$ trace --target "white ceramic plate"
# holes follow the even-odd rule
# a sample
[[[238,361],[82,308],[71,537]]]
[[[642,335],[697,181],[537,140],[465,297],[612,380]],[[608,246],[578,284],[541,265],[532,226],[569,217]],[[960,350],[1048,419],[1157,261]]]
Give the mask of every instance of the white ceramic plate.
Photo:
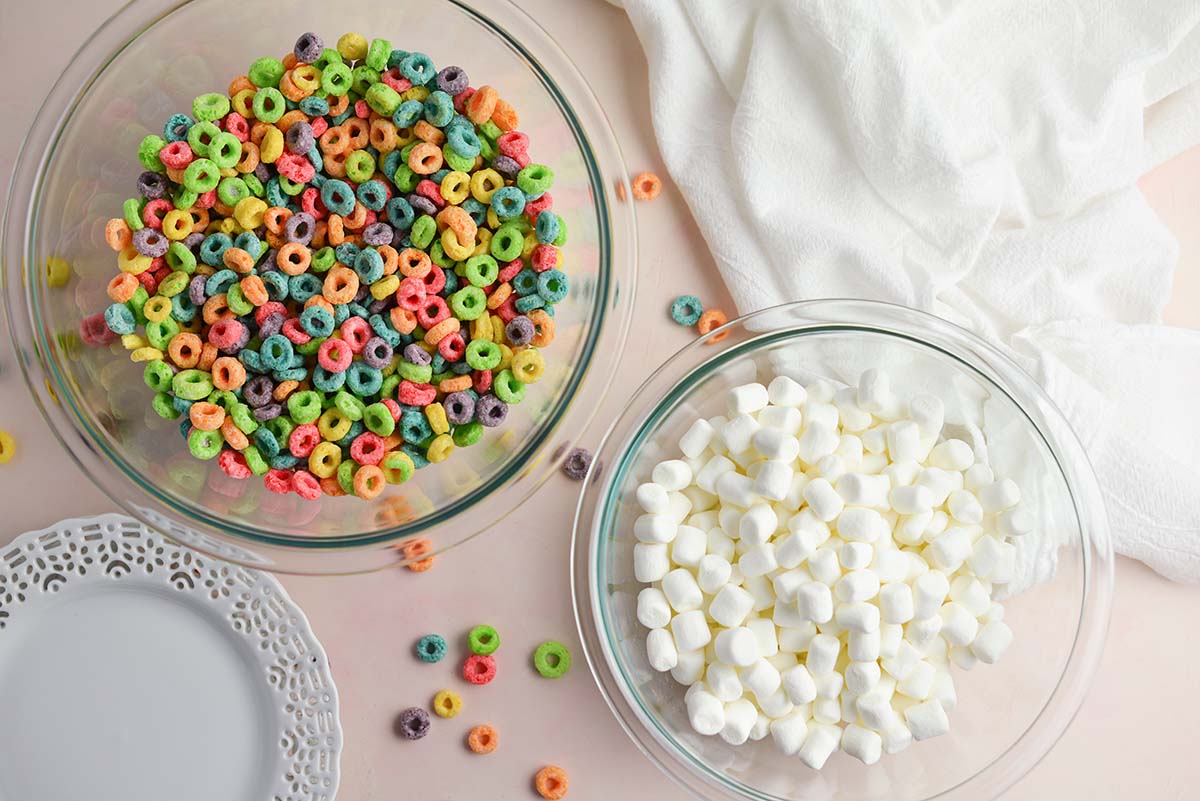
[[[273,577],[188,551],[129,518],[108,515],[84,520],[67,520],[47,530],[25,534],[0,551],[0,801],[331,801],[337,792],[342,737],[337,696],[325,654],[303,614]]]

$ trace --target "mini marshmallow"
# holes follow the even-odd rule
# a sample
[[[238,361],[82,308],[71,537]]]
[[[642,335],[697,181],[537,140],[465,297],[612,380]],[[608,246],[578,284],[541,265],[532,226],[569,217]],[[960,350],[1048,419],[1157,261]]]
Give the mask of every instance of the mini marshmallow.
[[[803,416],[800,410],[796,408],[780,406],[771,406],[759,412],[758,419],[761,426],[778,430],[793,436],[797,435],[801,430],[803,423]]]
[[[815,635],[810,643],[805,663],[808,670],[814,677],[829,673],[835,666],[840,649],[840,641],[835,637],[824,633]]]
[[[702,691],[691,693],[686,705],[690,724],[697,733],[704,735],[713,735],[722,732],[726,722],[725,705],[711,693]]]
[[[758,710],[753,701],[744,698],[740,698],[725,706],[725,725],[721,729],[721,739],[733,746],[740,746],[745,741],[750,739],[750,732],[758,718]]]
[[[806,667],[798,664],[781,672],[781,684],[784,691],[793,703],[799,705],[810,703],[817,697],[817,690],[812,675]]]
[[[860,570],[869,566],[874,558],[874,549],[870,544],[859,542],[846,542],[838,550],[839,561],[844,570]]]
[[[864,431],[859,435],[865,451],[869,454],[881,454],[885,452],[887,444],[886,439],[886,431],[881,425]]]
[[[719,553],[725,556],[725,551],[728,550],[728,558],[732,557],[735,547],[733,539],[737,534],[741,515],[741,511],[731,506],[725,506],[718,512],[718,523],[717,532],[729,542],[727,546],[714,539],[713,528],[708,531],[708,549],[710,553]]]
[[[970,646],[971,651],[978,659],[986,664],[993,664],[1000,658],[1011,643],[1013,638],[1013,632],[1007,624],[1000,620],[996,620],[987,623],[980,629]]]
[[[671,670],[671,676],[678,684],[691,685],[698,682],[703,673],[706,661],[704,653],[701,649],[687,652],[679,652],[677,656],[677,666]]]
[[[934,699],[908,707],[904,712],[904,718],[914,740],[920,741],[945,734],[949,731],[949,721],[945,711],[938,700]]]
[[[756,494],[773,501],[783,501],[790,491],[795,473],[788,461],[770,460],[762,463],[754,478],[753,489]]]
[[[892,534],[895,542],[902,545],[917,545],[923,540],[926,530],[933,518],[934,514],[933,510],[928,510],[899,518]]]
[[[956,646],[949,649],[948,657],[950,662],[960,669],[967,670],[971,670],[979,661],[977,656],[973,653],[969,647]]]
[[[880,680],[881,670],[877,661],[853,661],[845,668],[845,686],[849,693],[855,696],[860,696],[872,690]]]
[[[698,566],[707,549],[707,535],[703,530],[689,525],[682,525],[677,528],[676,535],[670,546],[670,558],[675,564],[690,568]]]
[[[697,582],[703,592],[707,594],[717,593],[730,579],[732,568],[729,562],[724,558],[715,554],[707,554],[700,559],[697,571]]]
[[[636,580],[643,583],[651,583],[661,580],[670,569],[667,545],[656,543],[639,543],[634,545],[633,552],[634,572]]]
[[[765,659],[761,657],[739,673],[744,687],[760,699],[768,697],[779,689],[782,681],[780,672]]]
[[[893,462],[915,461],[922,456],[921,437],[921,431],[917,424],[909,419],[892,423],[887,428],[887,446],[888,454]]]
[[[742,453],[750,448],[753,436],[761,427],[757,420],[748,414],[741,414],[733,417],[719,429],[719,435],[729,454],[733,455]]]
[[[738,667],[746,667],[754,663],[758,656],[757,642],[751,630],[745,627],[738,627],[720,631],[713,640],[715,654],[718,660],[724,663]]]
[[[1005,583],[1011,579],[1015,564],[1016,555],[1014,546],[990,536],[982,536],[975,542],[971,555],[967,558],[971,568],[977,576],[998,583]]]
[[[710,642],[712,637],[704,612],[700,610],[692,610],[678,614],[671,619],[670,626],[675,642],[677,650],[681,652],[694,650],[702,648]]]
[[[890,380],[886,373],[876,368],[871,368],[862,373],[858,382],[857,401],[859,406],[864,410],[873,414],[883,411],[891,402]]]
[[[951,582],[948,597],[963,606],[975,617],[981,617],[987,612],[991,605],[991,595],[987,587],[977,579],[969,576],[956,576]]]
[[[821,457],[816,464],[816,477],[820,477],[834,485],[847,471],[847,466],[843,459],[835,453]]]
[[[669,543],[674,539],[677,533],[678,525],[668,514],[642,514],[634,522],[633,531],[635,538],[641,543]]]
[[[726,396],[726,404],[731,416],[756,413],[766,407],[770,401],[768,388],[758,383],[748,383],[729,390]]]
[[[886,623],[905,623],[912,619],[914,614],[914,601],[912,589],[908,584],[900,582],[893,582],[883,586],[879,593],[880,598],[879,603],[882,621]]]
[[[721,475],[716,484],[716,493],[722,502],[747,510],[758,499],[753,489],[754,481],[750,477],[734,471],[730,471]]]
[[[765,503],[756,503],[748,509],[741,517],[738,523],[738,533],[741,540],[752,546],[766,543],[777,530],[779,523],[778,519],[772,507]]]
[[[770,580],[763,576],[753,576],[744,578],[742,585],[751,595],[754,600],[753,611],[758,612],[771,607],[776,603]]]
[[[637,619],[640,624],[650,629],[656,629],[665,626],[670,622],[672,614],[670,605],[665,595],[660,589],[653,587],[647,587],[640,591],[637,598]]]
[[[810,621],[806,621],[797,626],[779,627],[778,632],[778,644],[781,651],[791,653],[800,653],[808,649],[812,639],[817,633],[815,624]]]
[[[644,511],[652,515],[664,515],[669,509],[669,501],[666,489],[659,484],[649,482],[639,485],[636,491],[636,499]]]
[[[964,527],[952,527],[938,536],[925,548],[924,552],[931,563],[945,571],[951,573],[957,570],[972,552],[973,544],[970,534],[970,530]]]
[[[813,676],[818,699],[831,699],[836,700],[844,687],[844,678],[842,674],[838,672],[831,671]]]
[[[997,530],[1003,537],[1021,537],[1033,530],[1035,521],[1033,515],[1028,509],[1016,508],[1005,512],[997,516]]]
[[[943,622],[940,636],[953,646],[967,646],[974,640],[979,630],[979,626],[977,618],[961,604],[952,601],[943,605],[938,613]]]
[[[905,634],[905,627],[898,624],[881,623],[879,634],[879,658],[889,658],[894,657]],[[939,620],[940,627],[940,618],[934,618]]]
[[[706,532],[715,527],[719,527],[719,510],[711,509],[703,511],[694,511],[686,521],[687,525],[700,529]],[[699,492],[704,492],[696,487],[692,487]],[[715,496],[710,496],[715,503],[716,499]]]
[[[941,506],[945,502],[951,492],[961,488],[963,484],[963,478],[961,473],[946,470],[936,467],[926,467],[918,474],[915,484],[929,488],[933,494],[933,503],[934,507]]]
[[[972,492],[963,489],[951,492],[946,503],[947,509],[952,517],[959,522],[971,525],[980,523],[983,518],[983,510],[979,501]]]
[[[855,724],[847,725],[842,733],[841,746],[842,750],[867,765],[873,765],[880,759],[882,752],[882,737],[876,732]]]
[[[914,515],[931,511],[934,504],[934,494],[928,487],[916,484],[910,484],[905,486],[897,486],[891,489],[888,496],[888,502],[892,510],[902,515]]]
[[[798,753],[804,742],[808,727],[804,713],[799,710],[795,710],[771,722],[769,727],[771,736],[778,750],[786,756],[792,756]]]
[[[909,416],[918,426],[923,437],[935,436],[941,431],[944,421],[944,405],[940,398],[927,394],[917,394],[909,402]]]
[[[720,625],[729,628],[735,628],[741,626],[752,610],[754,605],[754,598],[744,587],[727,584],[719,590],[710,603],[708,611],[709,616]]]
[[[771,657],[778,653],[778,642],[775,624],[771,620],[763,618],[757,618],[746,621],[745,626],[751,630],[755,637],[759,655],[763,657]]]
[[[908,642],[902,641],[898,647],[896,655],[890,658],[882,659],[880,663],[882,668],[898,682],[904,679],[915,667],[921,660],[921,653]]]
[[[808,568],[814,579],[831,586],[841,577],[842,573],[836,550],[832,547],[826,546],[818,549],[808,558]]]
[[[995,479],[994,473],[988,464],[976,463],[966,470],[963,475],[964,481],[964,486],[968,491],[976,492],[993,483]]]
[[[984,511],[990,513],[995,513],[1015,507],[1020,501],[1021,495],[1018,485],[1010,479],[1004,479],[978,489],[978,496],[979,501]]]
[[[881,509],[887,509],[889,505],[888,498],[891,488],[890,479],[884,475],[869,475],[862,473],[848,473],[839,479],[836,484],[836,490],[847,506],[860,506]]]
[[[847,638],[847,651],[850,659],[855,662],[872,662],[880,657],[881,637],[879,629],[872,631],[849,631]]]
[[[671,491],[668,494],[668,501],[669,507],[666,515],[677,525],[682,523],[690,514],[692,510],[692,504],[686,495],[681,492]]]
[[[834,399],[834,403],[838,411],[841,426],[844,431],[858,432],[869,428],[873,420],[871,414],[862,409],[857,403],[856,393],[852,388],[838,392]]]
[[[880,611],[878,607],[866,602],[844,603],[838,607],[835,613],[835,619],[838,625],[845,629],[853,631],[866,632],[877,631],[880,624]]]
[[[677,459],[662,461],[653,468],[651,477],[653,482],[661,486],[668,491],[678,491],[688,486],[692,481],[693,475],[691,469],[685,461]]]
[[[806,402],[808,393],[805,388],[789,377],[781,375],[775,377],[767,387],[769,402],[775,406],[792,407],[797,407],[802,405]]]
[[[719,662],[715,662],[708,666],[703,679],[712,693],[725,704],[741,698],[744,692],[744,687],[736,668]]]
[[[663,592],[672,607],[677,612],[685,612],[699,609],[703,603],[703,594],[692,573],[685,568],[678,568],[671,571],[662,579],[661,586]]]
[[[796,592],[796,607],[802,619],[816,623],[824,623],[832,619],[834,612],[834,608],[832,592],[827,584],[818,581],[814,581],[801,585]]]
[[[705,419],[701,418],[694,421],[687,431],[680,439],[678,445],[680,451],[689,459],[696,459],[700,457],[712,442],[716,432],[712,425]]]
[[[926,661],[919,661],[906,676],[898,680],[896,687],[896,692],[919,701],[926,700],[930,695],[936,673],[934,666]]]
[[[879,593],[880,585],[877,575],[873,572],[868,570],[854,570],[845,574],[835,584],[834,591],[839,600],[844,603],[851,604],[872,599]]]
[[[917,577],[913,583],[914,597],[914,618],[923,619],[936,615],[949,592],[950,584],[945,574],[939,571],[930,571]]]
[[[799,454],[800,444],[796,437],[782,430],[764,427],[757,431],[752,438],[752,447],[763,457],[789,463],[795,460]]]
[[[755,724],[751,728],[748,739],[756,742],[764,739],[769,733],[769,726],[772,719],[764,713],[759,711],[756,716]],[[788,703],[788,708],[790,711],[791,705],[784,698],[784,703]]]
[[[703,490],[694,484],[681,491],[681,494],[691,503],[692,513],[688,519],[690,519],[705,511],[712,509],[717,504],[717,497],[714,495]],[[694,469],[698,470],[704,463],[697,460],[697,462]]]
[[[910,621],[905,627],[905,639],[912,644],[915,648],[923,650],[931,644],[935,638],[940,635],[943,623],[939,614],[934,614],[926,618]]]
[[[881,546],[874,550],[874,556],[871,567],[878,577],[881,583],[890,583],[904,580],[908,574],[910,564],[909,555],[904,551],[894,548],[886,548]]]
[[[646,643],[647,656],[650,666],[658,672],[668,672],[678,665],[678,653],[671,633],[663,628],[653,629],[647,636]]]
[[[859,717],[868,728],[878,731],[884,730],[895,719],[895,713],[888,697],[877,690],[873,690],[859,696],[854,703]]]
[[[835,406],[827,402],[810,402],[803,411],[806,425],[820,425],[836,431],[839,423],[839,415]]]
[[[900,462],[893,462],[889,464],[881,471],[881,475],[886,475],[889,479],[893,488],[912,485],[923,468],[921,464],[914,460]]]
[[[841,512],[837,517],[836,525],[839,536],[846,540],[864,542],[876,542],[888,527],[881,514],[873,509],[858,507],[850,507]]]
[[[800,760],[808,767],[814,770],[820,770],[833,752],[837,749],[841,738],[841,728],[835,725],[829,725],[837,720],[828,723],[818,722],[808,727],[804,741],[797,754]],[[837,702],[832,702],[835,707]]]
[[[756,697],[759,708],[761,710],[760,717],[769,723],[771,719],[782,717],[792,712],[795,706],[788,698],[782,689],[778,689],[774,692],[764,697]]]
[[[970,445],[958,439],[948,439],[934,446],[929,455],[928,461],[933,466],[946,471],[963,471],[970,467],[975,461],[975,454]]]
[[[932,698],[938,700],[947,713],[952,712],[957,703],[957,697],[953,679],[948,671],[940,670],[935,677],[931,694]]]
[[[813,465],[822,457],[834,452],[840,443],[840,438],[834,426],[826,425],[816,421],[811,421],[801,435],[798,441],[800,447],[798,456],[803,463]]]
[[[907,725],[896,715],[890,724],[881,732],[882,742],[884,753],[891,755],[898,753],[910,746],[913,741],[913,736]]]
[[[717,454],[713,456],[706,462],[695,475],[696,484],[702,489],[710,493],[715,493],[716,481],[724,474],[735,469],[734,463],[724,455]]]
[[[772,580],[772,588],[775,594],[777,601],[785,603],[794,603],[799,587],[811,581],[812,577],[808,570],[801,568],[777,573]]]

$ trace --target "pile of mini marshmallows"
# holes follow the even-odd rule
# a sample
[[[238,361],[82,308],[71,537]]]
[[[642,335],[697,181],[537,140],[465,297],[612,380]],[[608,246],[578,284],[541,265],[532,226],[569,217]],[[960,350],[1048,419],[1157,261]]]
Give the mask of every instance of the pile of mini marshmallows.
[[[689,687],[685,697],[690,724],[701,735],[718,735],[733,746],[771,736],[779,750],[818,770],[838,747],[867,764],[948,730],[956,695],[949,668],[996,662],[1013,639],[992,589],[1013,579],[1016,549],[1010,540],[1031,531],[1032,517],[1018,506],[1020,492],[1014,481],[998,478],[967,442],[942,436],[944,406],[938,398],[920,394],[906,403],[891,394],[887,374],[869,369],[857,386],[837,390],[827,381],[804,387],[787,377],[737,387],[728,393],[728,415],[696,420],[678,442],[683,458],[660,462],[635,495],[644,512],[633,525],[636,580],[650,585],[637,596],[637,619],[650,630],[645,645],[650,666]]]

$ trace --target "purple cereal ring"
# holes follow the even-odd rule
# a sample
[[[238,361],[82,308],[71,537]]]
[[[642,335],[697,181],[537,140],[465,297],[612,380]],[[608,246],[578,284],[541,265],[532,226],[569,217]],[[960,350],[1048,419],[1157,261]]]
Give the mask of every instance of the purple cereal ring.
[[[249,406],[257,408],[265,405],[271,401],[275,386],[271,378],[265,375],[257,375],[250,378],[243,387],[243,397]]]
[[[369,294],[369,286],[364,284],[360,284],[359,288],[354,297],[354,302],[362,302]]]
[[[207,298],[205,287],[207,276],[201,275],[195,275],[192,279],[189,285],[188,292],[189,298],[195,306],[203,306]]]
[[[368,245],[377,247],[385,245],[390,245],[393,240],[394,232],[391,226],[383,222],[377,222],[366,227],[362,234],[364,243]]]
[[[388,309],[394,304],[394,294],[381,299],[372,301],[367,307],[370,314],[379,314]]]
[[[474,418],[476,405],[473,396],[461,390],[447,395],[443,402],[447,420],[454,425],[461,425],[471,422]]]
[[[310,64],[320,57],[324,49],[324,43],[322,38],[318,34],[311,32],[304,32],[296,41],[293,52],[298,61]]]
[[[164,255],[168,249],[169,243],[160,231],[148,227],[144,227],[133,233],[132,238],[133,245],[140,254],[154,258]]]
[[[431,355],[417,344],[413,343],[406,346],[403,352],[404,359],[410,363],[415,365],[422,366],[430,364],[432,360]]]
[[[491,162],[491,168],[507,179],[514,179],[522,168],[519,163],[510,157],[505,155],[499,155]]]
[[[269,315],[263,320],[258,333],[259,338],[264,340],[280,332],[283,324],[286,320],[285,316],[282,313],[276,312]]]
[[[505,336],[511,346],[518,347],[528,345],[536,334],[536,327],[528,317],[521,315],[513,318],[505,327]]]
[[[284,235],[288,242],[307,245],[311,240],[315,231],[315,220],[312,215],[303,211],[292,213],[284,225]]]
[[[266,422],[279,416],[282,412],[283,408],[280,403],[270,403],[256,408],[253,411],[255,419],[260,422]]]
[[[430,199],[415,193],[411,193],[406,198],[413,209],[431,216],[437,214],[437,207]]]
[[[507,415],[508,405],[491,393],[481,396],[475,403],[475,417],[484,427],[495,427],[503,423]]]
[[[401,712],[394,727],[400,735],[409,740],[419,740],[428,734],[430,727],[430,718],[428,713],[420,707],[411,707]]]
[[[469,86],[468,76],[462,68],[457,66],[447,66],[437,73],[436,78],[437,88],[449,95],[454,96],[459,94]]]
[[[197,231],[190,234],[182,240],[184,245],[190,250],[195,251],[206,238],[205,234]]]
[[[273,175],[271,168],[265,163],[260,162],[254,171],[255,176],[265,185]]]
[[[566,475],[574,480],[583,480],[586,476],[592,462],[593,457],[591,453],[585,449],[581,448],[574,448],[568,454],[562,465],[562,470]]]
[[[288,151],[294,154],[301,155],[307,154],[316,142],[311,124],[305,121],[301,120],[292,124],[288,129],[285,135],[285,146]]]
[[[260,275],[266,273],[275,272],[279,270],[276,260],[277,250],[274,248],[269,248],[261,258],[257,267],[257,271]]]
[[[393,347],[380,337],[373,337],[366,342],[361,353],[363,360],[368,366],[378,369],[383,369],[391,363],[394,353]]]
[[[219,352],[223,355],[235,355],[241,351],[246,345],[250,338],[250,330],[249,326],[243,323],[240,328],[240,332],[237,338],[233,343],[226,347],[219,348]]]
[[[161,174],[150,171],[145,171],[138,177],[137,186],[138,192],[145,197],[149,199],[155,199],[165,197],[168,188],[166,179]]]

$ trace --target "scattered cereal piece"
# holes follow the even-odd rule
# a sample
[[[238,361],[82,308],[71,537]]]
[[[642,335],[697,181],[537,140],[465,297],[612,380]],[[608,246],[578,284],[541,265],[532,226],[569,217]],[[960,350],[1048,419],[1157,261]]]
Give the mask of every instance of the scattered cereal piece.
[[[415,648],[418,658],[427,663],[435,663],[444,658],[447,652],[447,644],[445,640],[442,636],[435,634],[428,634],[418,640]]]
[[[695,295],[683,295],[676,298],[671,304],[670,313],[673,320],[681,325],[690,327],[698,323],[704,310],[701,301]]]
[[[549,801],[556,801],[566,796],[568,789],[568,779],[567,774],[561,767],[551,765],[544,767],[538,771],[535,777],[535,786],[538,793],[545,799]]]
[[[433,710],[439,716],[445,718],[453,718],[461,711],[462,705],[461,697],[456,693],[450,690],[442,690],[435,695],[433,701]]]
[[[567,648],[557,641],[546,641],[537,647],[534,653],[533,659],[535,667],[542,677],[556,679],[566,674],[571,666],[571,655]]]
[[[462,669],[463,678],[470,683],[477,685],[487,684],[495,678],[497,667],[495,660],[491,655],[472,654],[464,662]]]
[[[467,740],[467,744],[471,751],[477,754],[488,754],[494,751],[498,746],[498,734],[494,728],[488,725],[478,725],[470,730]]]
[[[12,459],[15,454],[16,448],[15,440],[6,431],[0,430],[0,464],[3,464]]]
[[[411,707],[401,712],[397,722],[397,728],[401,735],[410,740],[417,740],[423,738],[429,732],[431,721],[429,715],[424,709],[417,707]]]
[[[661,179],[653,173],[649,172],[643,172],[634,177],[632,184],[632,191],[635,199],[643,201],[648,201],[657,198],[661,192],[662,186]]]
[[[729,320],[724,312],[719,309],[712,308],[703,312],[700,316],[697,322],[697,329],[702,336],[708,334],[715,329],[725,324]],[[730,332],[724,331],[710,338],[706,344],[715,344],[727,338]]]
[[[46,262],[47,274],[47,282],[50,287],[59,288],[67,285],[70,279],[71,275],[70,267],[66,261],[59,257],[49,257]]]
[[[587,450],[582,448],[574,448],[568,454],[562,465],[563,472],[569,477],[574,480],[580,481],[585,478],[591,465],[593,457],[591,453]]]
[[[468,645],[473,654],[488,655],[493,653],[500,647],[500,638],[495,628],[487,625],[480,625],[473,628],[468,635]]]
[[[423,572],[428,570],[434,565],[435,556],[426,556],[432,549],[432,542],[426,538],[420,538],[401,545],[401,551],[406,559],[414,560],[405,566],[412,572]]]

